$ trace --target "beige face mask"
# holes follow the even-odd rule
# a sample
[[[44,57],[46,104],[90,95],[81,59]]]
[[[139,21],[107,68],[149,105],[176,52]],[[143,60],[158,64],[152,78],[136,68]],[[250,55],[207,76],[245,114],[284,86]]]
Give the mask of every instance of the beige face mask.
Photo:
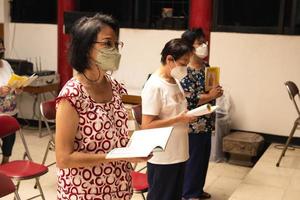
[[[97,50],[96,60],[95,61],[103,71],[115,71],[119,69],[119,65],[121,57],[121,54],[119,53],[117,49],[113,48],[113,49],[106,48],[102,48],[102,49]]]

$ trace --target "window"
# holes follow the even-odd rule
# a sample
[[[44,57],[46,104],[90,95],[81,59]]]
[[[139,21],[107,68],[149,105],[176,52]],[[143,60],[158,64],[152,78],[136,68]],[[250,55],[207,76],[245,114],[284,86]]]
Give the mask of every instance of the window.
[[[213,30],[216,31],[241,32],[256,33],[289,34],[300,34],[299,27],[300,29],[300,1],[296,0],[226,0],[214,0]]]
[[[106,14],[110,14],[114,17],[120,22],[120,26],[126,28],[141,28],[164,29],[186,29],[188,26],[189,4],[189,0],[77,0],[76,3],[77,10],[83,12],[100,12]]]
[[[151,21],[150,28],[154,28],[173,29],[185,29],[188,27],[189,5],[189,1],[187,0],[163,0],[165,1],[157,0],[152,0],[151,3]]]
[[[51,0],[12,0],[11,3],[11,18],[12,22],[34,23],[51,23],[55,24],[57,20],[57,1]]]

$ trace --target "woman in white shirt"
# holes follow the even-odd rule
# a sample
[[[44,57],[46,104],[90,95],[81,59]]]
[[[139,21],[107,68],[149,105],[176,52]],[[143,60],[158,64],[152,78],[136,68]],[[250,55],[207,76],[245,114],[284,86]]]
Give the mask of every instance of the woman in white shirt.
[[[6,86],[9,79],[13,72],[13,71],[10,65],[7,61],[3,60],[5,51],[3,39],[0,38],[0,115],[5,115],[16,116],[17,112],[16,101],[16,94],[20,93],[22,91],[20,90],[14,90],[7,86]],[[1,164],[3,164],[9,161],[9,157],[11,156],[12,151],[15,140],[15,134],[12,134],[12,135],[2,138],[3,143],[1,147],[3,156]]]
[[[187,106],[187,102],[179,82],[185,76],[188,63],[193,49],[181,39],[173,39],[166,44],[161,53],[161,66],[153,73],[144,86],[142,93],[142,129],[172,126],[174,127],[166,148],[164,152],[154,152],[152,157],[147,164],[149,188],[147,199],[154,200],[181,200],[182,194],[182,189],[184,174],[184,169],[185,163],[189,157],[188,152],[188,123],[196,118],[186,115]]]

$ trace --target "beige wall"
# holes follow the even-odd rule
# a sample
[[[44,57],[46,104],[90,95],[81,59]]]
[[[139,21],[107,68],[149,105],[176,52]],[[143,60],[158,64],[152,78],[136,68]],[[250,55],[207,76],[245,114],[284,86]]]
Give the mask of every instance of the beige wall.
[[[281,135],[288,135],[294,119],[296,118],[296,112],[289,98],[285,87],[284,82],[288,80],[293,80],[300,88],[300,36],[265,35],[253,34],[221,33],[212,33],[211,38],[211,51],[210,64],[220,66],[221,68],[221,81],[224,88],[228,90],[231,95],[233,103],[233,128]]]
[[[250,34],[224,33],[212,33],[211,38],[211,51],[210,64],[220,66],[221,68],[221,82],[224,87],[231,95],[233,106],[233,128],[237,129],[275,134],[278,135],[288,135],[291,126],[296,114],[288,98],[286,90],[283,84],[285,80],[294,80],[300,87],[300,36],[294,36],[266,35]],[[166,42],[171,39],[180,36],[183,31],[152,30],[130,29],[121,29],[120,39],[125,43],[122,53],[122,57],[120,70],[114,74],[115,77],[125,83],[131,94],[139,94],[148,74],[154,70],[159,66],[160,56],[160,52]],[[33,62],[35,58],[40,56],[44,69],[56,69],[57,57],[57,40],[56,25],[26,24],[16,24],[10,23],[7,30],[5,30],[7,47],[10,57],[21,58],[31,58]],[[22,106],[22,114],[25,118],[32,115],[30,106]]]
[[[41,61],[43,71],[44,70],[57,70],[57,26],[55,25],[38,24],[18,23],[7,23],[7,30],[5,30],[5,39],[7,44],[6,46],[7,48],[6,57],[11,58],[26,59],[32,61],[34,64],[38,62],[39,58]]]

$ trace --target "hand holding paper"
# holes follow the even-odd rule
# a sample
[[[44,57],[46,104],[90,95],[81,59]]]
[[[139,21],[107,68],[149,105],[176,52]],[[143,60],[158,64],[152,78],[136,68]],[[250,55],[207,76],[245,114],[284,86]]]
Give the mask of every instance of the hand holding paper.
[[[209,114],[215,111],[217,111],[215,110],[219,107],[217,106],[211,106],[210,104],[207,104],[203,105],[187,112],[188,115],[195,116],[200,116]]]

